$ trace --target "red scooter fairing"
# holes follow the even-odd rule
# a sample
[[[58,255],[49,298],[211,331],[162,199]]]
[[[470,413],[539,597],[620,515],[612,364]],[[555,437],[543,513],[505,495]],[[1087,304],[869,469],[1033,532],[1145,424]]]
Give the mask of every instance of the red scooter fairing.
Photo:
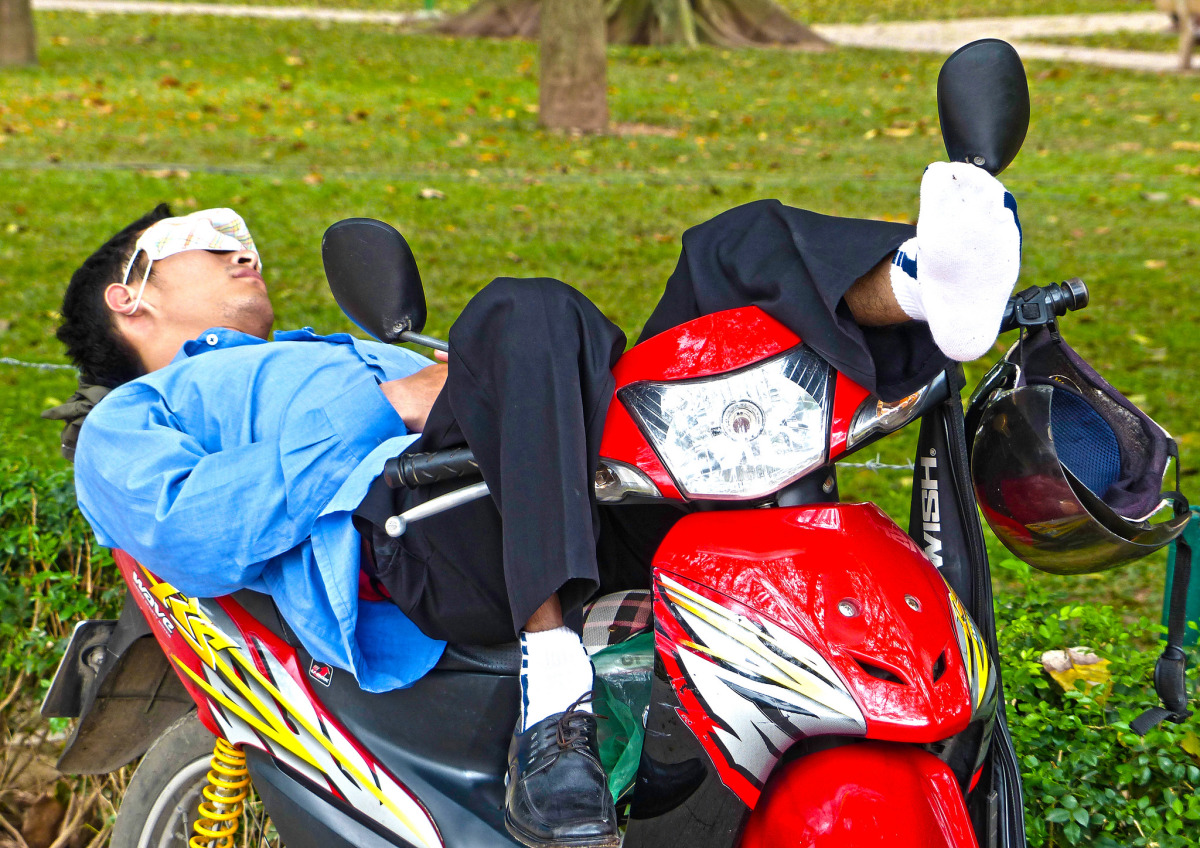
[[[781,353],[801,343],[799,337],[757,307],[744,307],[697,318],[643,342],[626,352],[612,369],[615,380],[613,401],[609,404],[600,451],[600,456],[632,465],[648,475],[664,498],[678,499],[683,497],[671,476],[615,392],[635,382],[693,379],[725,373]]]
[[[958,783],[948,767],[934,755],[912,746],[865,742],[814,753],[784,765],[772,777],[742,836],[740,848],[877,848],[886,844],[909,848],[974,848],[977,844]]]
[[[825,735],[856,736],[896,742],[935,743],[963,732],[994,689],[994,677],[978,634],[942,578],[906,534],[871,504],[819,504],[797,508],[692,514],[674,526],[655,558],[655,610],[658,650],[680,705],[680,718],[698,738],[726,786],[751,809],[781,754],[797,739]]]
[[[665,499],[685,499],[671,475],[617,395],[619,391],[635,383],[691,380],[729,373],[781,354],[801,344],[802,339],[757,307],[751,306],[718,312],[689,321],[641,343],[624,354],[614,367],[614,396],[608,410],[600,451],[600,457],[624,463],[640,470],[652,481]],[[834,460],[846,453],[852,421],[862,405],[871,396],[868,391],[838,372],[832,397],[825,457]]]

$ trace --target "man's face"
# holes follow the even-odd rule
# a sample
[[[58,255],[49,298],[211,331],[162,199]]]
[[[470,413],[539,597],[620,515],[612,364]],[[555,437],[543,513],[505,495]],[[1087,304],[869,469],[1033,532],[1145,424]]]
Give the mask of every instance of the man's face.
[[[256,254],[250,251],[185,250],[154,262],[143,300],[154,312],[163,332],[180,333],[180,344],[213,327],[225,327],[266,339],[273,322],[273,311]]]

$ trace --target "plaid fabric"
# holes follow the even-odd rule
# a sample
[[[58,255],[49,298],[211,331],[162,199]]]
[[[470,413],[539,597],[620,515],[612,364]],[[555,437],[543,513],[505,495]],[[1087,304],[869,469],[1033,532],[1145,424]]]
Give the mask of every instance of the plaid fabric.
[[[151,226],[138,238],[134,252],[127,265],[123,281],[127,282],[134,263],[139,253],[145,252],[151,263],[183,251],[195,249],[216,250],[248,250],[259,253],[243,219],[230,208],[205,209],[185,216],[162,219]]]
[[[609,594],[584,607],[583,642],[588,652],[593,653],[605,647],[625,641],[640,633],[651,630],[653,626],[651,592],[644,590],[635,590]]]

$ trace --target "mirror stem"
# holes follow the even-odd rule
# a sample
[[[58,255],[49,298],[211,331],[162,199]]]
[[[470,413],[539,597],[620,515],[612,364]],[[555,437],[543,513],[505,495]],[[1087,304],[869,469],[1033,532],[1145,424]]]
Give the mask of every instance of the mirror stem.
[[[449,352],[449,345],[446,341],[420,333],[412,331],[404,331],[399,334],[398,341],[414,343],[440,351],[445,352]]]

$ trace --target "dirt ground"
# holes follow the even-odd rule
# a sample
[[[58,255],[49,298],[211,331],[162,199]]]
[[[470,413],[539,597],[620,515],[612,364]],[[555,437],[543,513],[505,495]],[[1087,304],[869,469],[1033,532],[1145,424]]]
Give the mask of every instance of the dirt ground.
[[[0,762],[0,848],[97,848],[106,842],[116,813],[111,798],[119,797],[126,778],[127,770],[109,776],[97,777],[64,776],[54,767],[68,734],[52,734],[49,725],[37,716],[36,706],[23,704],[0,717],[0,739],[4,740]]]

